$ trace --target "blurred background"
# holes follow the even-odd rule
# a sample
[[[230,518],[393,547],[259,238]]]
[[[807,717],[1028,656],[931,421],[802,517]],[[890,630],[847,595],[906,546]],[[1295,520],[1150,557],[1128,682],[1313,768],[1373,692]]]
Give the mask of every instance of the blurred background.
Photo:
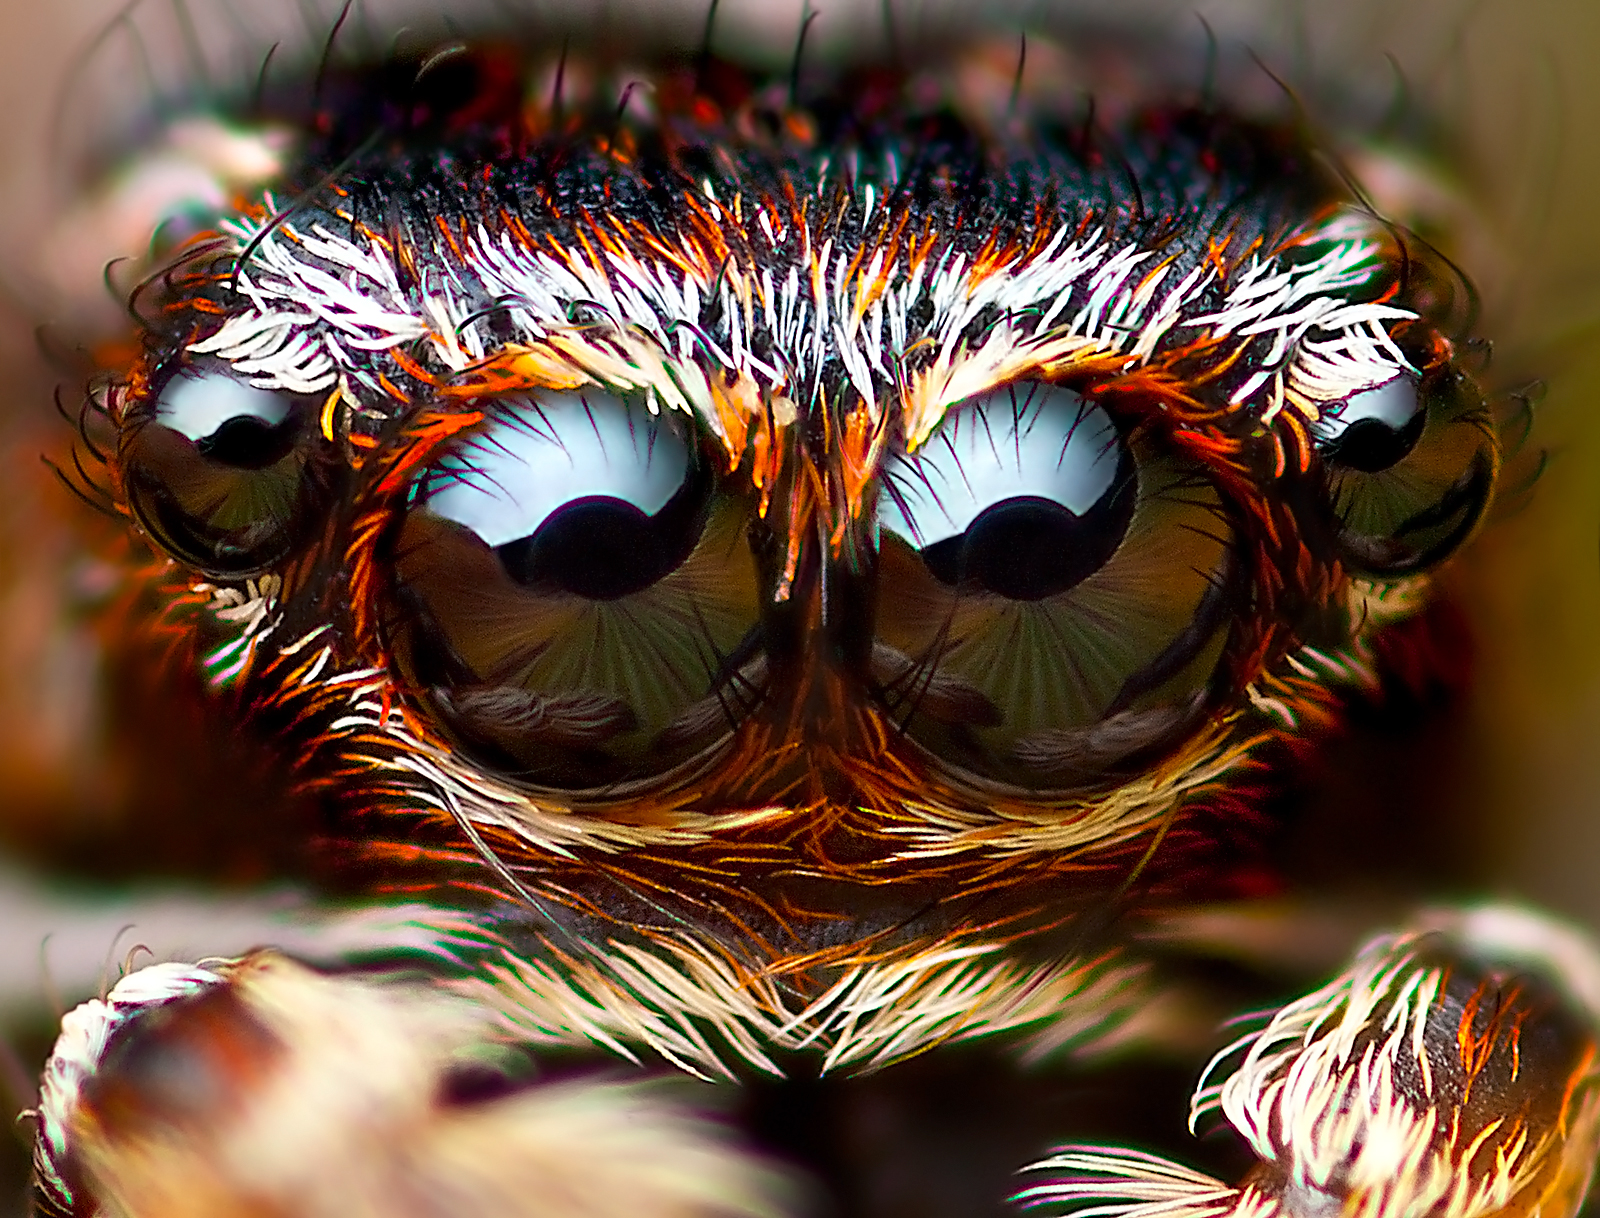
[[[1549,456],[1533,495],[1515,497],[1443,580],[1472,640],[1456,689],[1364,715],[1316,772],[1317,812],[1288,844],[1314,885],[1319,851],[1360,850],[1372,890],[1462,898],[1489,895],[1524,898],[1600,928],[1600,317],[1600,7],[1585,0],[1352,0],[1336,5],[1260,0],[1143,0],[974,7],[896,0],[903,27],[979,24],[1002,41],[1024,26],[1108,23],[1205,50],[1205,29],[1297,83],[1318,125],[1370,124],[1386,108],[1433,119],[1415,179],[1370,185],[1446,216],[1456,252],[1484,297],[1480,331],[1496,343],[1489,384],[1504,392],[1537,377],[1546,382],[1532,442]],[[85,174],[139,145],[151,113],[236,82],[275,42],[294,49],[325,33],[337,7],[327,0],[199,0],[121,5],[104,0],[0,1],[0,601],[0,1101],[22,1107],[58,1011],[97,990],[136,942],[160,957],[236,952],[264,940],[331,951],[339,945],[292,886],[262,880],[294,822],[268,777],[256,781],[225,740],[176,721],[105,667],[109,640],[88,624],[116,590],[116,570],[94,555],[95,522],[40,463],[40,454],[64,455],[70,433],[51,403],[58,386],[72,414],[95,347],[121,338],[120,308],[99,282],[107,259],[140,252],[141,234],[123,231],[85,195]],[[783,61],[802,17],[799,3],[722,0],[716,44]],[[609,6],[592,20],[622,22],[646,48],[658,35],[693,45],[705,15],[699,4]],[[878,2],[820,4],[806,54],[824,57],[879,36]],[[374,1],[358,11],[370,32],[418,20],[411,6]],[[526,20],[509,0],[448,8],[459,22]],[[21,1187],[22,1154],[0,1147],[0,1212]],[[368,924],[339,934],[382,939],[404,928]],[[1263,73],[1240,89],[1276,88]]]

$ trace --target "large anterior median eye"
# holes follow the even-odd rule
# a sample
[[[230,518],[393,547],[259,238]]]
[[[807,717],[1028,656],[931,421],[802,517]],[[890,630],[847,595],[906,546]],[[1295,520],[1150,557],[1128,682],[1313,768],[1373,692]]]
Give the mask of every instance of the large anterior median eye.
[[[1326,412],[1313,428],[1326,479],[1341,559],[1355,571],[1381,576],[1403,575],[1430,566],[1454,551],[1474,529],[1491,499],[1498,461],[1492,426],[1477,387],[1464,375],[1445,368],[1419,382],[1406,375],[1355,394]]]
[[[130,419],[121,444],[121,463],[130,509],[154,540],[176,559],[209,575],[240,577],[260,572],[286,559],[324,517],[337,476],[335,463],[316,441],[314,402],[251,386],[222,373],[183,370],[168,380],[151,407]]]
[[[1233,534],[1216,491],[1192,465],[1125,434],[1101,406],[1061,387],[1025,383],[963,404],[919,452],[890,460],[880,504],[880,598],[874,668],[887,708],[905,722],[910,735],[949,763],[1027,786],[1066,786],[1092,780],[1124,762],[1169,745],[1193,723],[1228,637]]]
[[[1100,568],[1122,542],[1135,501],[1132,458],[1107,413],[1069,390],[1032,383],[1009,387],[963,410],[914,458],[901,459],[890,466],[879,526],[914,543],[930,573],[947,586],[971,583],[1006,599],[1032,601],[1063,592]]]
[[[688,421],[594,389],[504,402],[491,422],[448,452],[421,478],[395,544],[396,642],[402,666],[449,731],[500,769],[534,783],[571,788],[601,785],[666,768],[718,741],[757,694],[762,664],[755,643],[758,608],[756,567],[746,536],[745,501],[722,491]]]

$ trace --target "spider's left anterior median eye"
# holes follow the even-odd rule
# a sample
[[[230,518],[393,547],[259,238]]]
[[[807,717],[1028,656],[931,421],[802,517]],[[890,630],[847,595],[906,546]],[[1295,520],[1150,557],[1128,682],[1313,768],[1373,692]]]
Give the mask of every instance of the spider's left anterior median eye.
[[[1312,428],[1323,464],[1340,557],[1351,569],[1376,576],[1403,575],[1430,566],[1456,550],[1476,526],[1491,498],[1497,467],[1497,444],[1480,393],[1469,377],[1444,367],[1419,380],[1404,375],[1355,394],[1324,414]]]
[[[1125,432],[1103,406],[1062,387],[1025,382],[961,404],[918,452],[890,458],[879,500],[879,585],[874,674],[888,708],[928,750],[963,768],[1028,786],[1065,786],[1101,778],[1108,769],[1167,745],[1194,722],[1227,639],[1234,580],[1234,533],[1217,490],[1194,463],[1163,449],[1146,435]]]
[[[938,581],[952,587],[968,582],[1009,600],[1034,601],[1066,591],[1100,568],[1121,543],[1132,512],[1135,496],[1132,457],[1105,410],[1069,390],[1037,383],[1006,389],[966,408],[919,454],[891,461],[879,527],[910,541]]]
[[[286,559],[324,515],[339,475],[315,433],[315,402],[252,386],[223,373],[182,370],[168,380],[147,410],[133,419],[122,440],[121,460],[129,506],[151,537],[174,558],[209,575],[233,578],[259,573]]]
[[[740,706],[756,695],[761,677],[756,563],[745,535],[749,515],[743,498],[724,489],[683,416],[651,413],[643,402],[598,390],[547,393],[502,403],[488,423],[442,456],[419,481],[394,545],[394,639],[401,666],[447,729],[497,768],[543,786],[586,787],[662,770],[726,736]]]

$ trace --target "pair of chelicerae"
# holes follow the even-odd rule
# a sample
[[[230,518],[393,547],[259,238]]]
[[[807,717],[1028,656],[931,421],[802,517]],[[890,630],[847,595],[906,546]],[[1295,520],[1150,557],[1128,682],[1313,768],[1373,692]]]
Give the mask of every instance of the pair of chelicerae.
[[[1039,1143],[1010,1162],[1019,1203],[1127,1216],[1573,1214],[1594,1158],[1600,965],[1579,935],[1512,908],[1436,912],[1368,943],[1335,980],[1275,1010],[1205,1065],[1220,1005],[1254,989],[1182,949],[1191,910],[1262,893],[1271,791],[1350,697],[1420,651],[1430,575],[1481,523],[1503,459],[1497,418],[1475,377],[1469,289],[1444,256],[1373,207],[1302,124],[1243,113],[1211,96],[1145,98],[1099,120],[1067,90],[1024,89],[976,52],[772,78],[705,55],[651,69],[536,39],[438,46],[355,71],[326,64],[309,89],[265,82],[229,139],[272,130],[277,165],[183,237],[133,294],[138,351],[91,388],[83,444],[105,458],[101,491],[137,533],[123,628],[152,664],[203,677],[207,707],[274,749],[316,816],[306,856],[319,883],[397,909],[413,926],[412,949],[313,968],[278,954],[141,968],[64,1020],[37,1112],[36,1186],[44,1212],[78,1215],[891,1213],[837,1147],[870,1146],[854,1096],[950,1066],[1069,1088],[1091,1078],[1137,1093],[1141,1060],[1203,1068],[1191,1120],[1233,1127],[1227,1181],[1140,1150]],[[935,1137],[906,1167],[943,1179],[951,1152]]]

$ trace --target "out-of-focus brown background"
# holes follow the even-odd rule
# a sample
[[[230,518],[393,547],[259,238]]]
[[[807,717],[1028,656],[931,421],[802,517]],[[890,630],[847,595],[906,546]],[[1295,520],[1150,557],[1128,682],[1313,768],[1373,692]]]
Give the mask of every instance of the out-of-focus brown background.
[[[1471,691],[1418,750],[1405,732],[1391,750],[1375,740],[1334,789],[1374,859],[1412,839],[1389,820],[1416,811],[1462,863],[1457,897],[1482,893],[1523,897],[1600,927],[1600,207],[1600,6],[1583,0],[1418,0],[1295,5],[1276,0],[1105,0],[1076,7],[1124,23],[1190,23],[1202,12],[1220,39],[1248,42],[1284,73],[1394,88],[1400,105],[1434,111],[1455,138],[1458,184],[1474,210],[1466,252],[1484,295],[1483,333],[1497,340],[1492,382],[1503,388],[1537,374],[1548,382],[1533,442],[1549,451],[1549,465],[1525,506],[1486,531],[1448,580],[1477,640]],[[94,642],[72,615],[107,595],[113,573],[83,555],[67,498],[37,461],[40,451],[64,452],[67,429],[52,416],[51,391],[63,381],[69,407],[77,401],[73,353],[86,301],[102,326],[117,315],[92,284],[102,255],[94,251],[77,269],[49,237],[73,200],[72,168],[98,112],[111,131],[150,95],[132,59],[91,49],[118,36],[118,0],[0,0],[0,507],[0,844],[0,924],[0,1030],[20,1028],[0,1050],[0,1100],[24,1091],[51,1005],[78,1000],[134,940],[163,955],[238,950],[259,939],[315,936],[288,915],[292,894],[250,898],[239,883],[219,898],[195,875],[178,887],[109,884],[115,862],[89,844],[121,840],[127,762],[108,753]],[[799,17],[798,3],[723,0],[718,41],[761,45],[781,57]],[[825,55],[876,2],[835,0],[815,25],[810,53]],[[168,22],[151,71],[156,79],[186,70],[182,25]],[[896,4],[907,23],[971,18],[955,6]],[[651,6],[649,22],[697,27],[703,5]],[[214,768],[206,779],[219,822],[230,817],[236,793]],[[145,801],[192,795],[192,774],[179,770]],[[222,0],[191,0],[202,40],[215,25]],[[283,0],[284,32],[256,40],[305,38],[294,0]],[[995,11],[1001,30],[1060,4]],[[258,23],[269,4],[227,0]],[[74,841],[94,863],[71,874]]]

